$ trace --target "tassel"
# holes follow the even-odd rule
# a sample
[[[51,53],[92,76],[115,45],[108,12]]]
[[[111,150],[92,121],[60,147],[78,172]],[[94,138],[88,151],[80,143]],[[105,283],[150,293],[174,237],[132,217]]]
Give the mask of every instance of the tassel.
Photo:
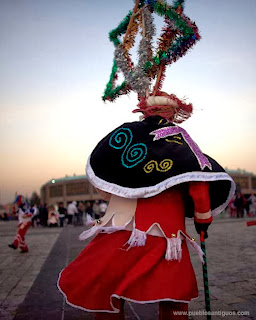
[[[87,214],[86,217],[86,226],[93,226],[95,224],[95,220],[90,216],[92,215]]]
[[[190,247],[191,248],[197,253],[202,263],[204,264],[204,260],[203,258],[204,254],[200,246],[194,241],[186,237],[186,241],[187,243]]]
[[[182,256],[181,241],[181,239],[179,238],[167,238],[167,247],[166,252],[165,259],[169,261],[176,260],[180,261]]]
[[[82,232],[79,236],[79,240],[85,240],[99,233],[100,232],[100,228],[98,226],[94,226],[88,230]]]
[[[127,243],[131,246],[129,247],[144,246],[145,246],[145,244],[147,236],[146,232],[138,230],[139,229],[134,228],[130,237]]]
[[[103,233],[107,233],[108,234],[116,232],[121,230],[125,230],[125,226],[118,227],[114,226],[109,227],[99,226],[93,226],[93,227],[88,230],[87,230],[83,232],[79,235],[79,240],[85,240],[90,237],[94,235],[96,235],[101,232]]]

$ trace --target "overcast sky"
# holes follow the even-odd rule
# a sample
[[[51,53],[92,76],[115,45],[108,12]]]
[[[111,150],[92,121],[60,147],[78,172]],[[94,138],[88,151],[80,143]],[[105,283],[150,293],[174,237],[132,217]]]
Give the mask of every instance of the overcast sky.
[[[41,185],[53,178],[60,178],[66,175],[83,174],[88,156],[99,140],[116,127],[125,122],[137,120],[139,114],[132,114],[132,110],[136,108],[137,98],[135,94],[118,98],[115,103],[103,103],[101,97],[109,78],[112,65],[114,48],[108,39],[108,32],[115,28],[133,6],[133,0],[88,1],[84,0],[0,0],[0,60],[1,64],[0,83],[0,151],[0,202],[13,201],[15,192],[30,196],[33,191],[40,192]],[[187,0],[184,13],[197,23],[202,38],[187,55],[168,68],[163,88],[166,92],[175,94],[181,98],[186,97],[194,106],[194,115],[181,125],[199,145],[202,151],[217,160],[222,166],[231,169],[241,168],[256,173],[256,150],[255,146],[256,130],[255,92],[256,50],[255,40],[256,20],[256,0]],[[163,24],[161,18],[156,20],[158,30]]]

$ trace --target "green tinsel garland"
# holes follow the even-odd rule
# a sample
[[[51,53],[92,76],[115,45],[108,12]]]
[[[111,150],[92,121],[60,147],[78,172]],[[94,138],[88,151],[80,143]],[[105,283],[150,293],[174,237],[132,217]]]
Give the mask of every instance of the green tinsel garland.
[[[144,66],[145,73],[154,75],[157,68],[161,63],[170,64],[185,54],[186,52],[200,37],[197,32],[196,25],[193,29],[189,24],[189,19],[176,12],[176,9],[180,6],[183,10],[184,0],[175,0],[171,8],[167,3],[158,1],[151,5],[151,9],[160,16],[163,16],[175,22],[175,25],[179,32],[179,36],[170,44],[166,51],[158,50],[152,60],[153,61],[147,61]],[[125,81],[120,85],[115,88],[114,87],[117,71],[116,61],[114,60],[109,82],[106,87],[103,98],[104,101],[108,99],[112,101],[121,94],[129,92],[130,89],[126,81]],[[116,28],[109,33],[109,38],[116,48],[122,42],[117,38],[125,33],[132,15],[132,10],[127,15]],[[143,5],[144,1],[141,1],[139,8]]]
[[[122,43],[120,41],[118,38],[118,36],[120,36],[125,33],[131,17],[132,15],[132,11],[129,11],[129,13],[127,15],[121,22],[118,26],[118,27],[109,32],[109,38],[112,43],[113,42],[115,47]]]
[[[114,61],[111,74],[110,77],[110,79],[107,85],[103,96],[102,97],[103,101],[110,100],[110,101],[114,101],[116,97],[120,95],[121,94],[125,94],[129,92],[130,90],[129,86],[127,84],[125,80],[121,85],[120,85],[115,88],[114,89],[115,78],[116,80],[117,67],[115,59]]]
[[[115,88],[114,89],[115,79],[116,81],[117,67],[116,62],[114,59],[112,69],[109,81],[107,84],[103,97],[102,96],[103,101],[108,100],[109,100],[113,101],[118,94],[121,90],[125,90],[125,88],[127,85],[125,81],[120,85]],[[116,28],[109,32],[109,38],[111,42],[113,42],[114,46],[116,47],[121,44],[120,39],[119,41],[118,36],[120,36],[125,33],[132,15],[132,11],[129,11],[129,12],[125,18],[121,21],[117,28]]]
[[[174,2],[172,6],[174,9],[177,9],[180,5],[183,11],[184,7],[184,0],[178,0],[174,1]]]

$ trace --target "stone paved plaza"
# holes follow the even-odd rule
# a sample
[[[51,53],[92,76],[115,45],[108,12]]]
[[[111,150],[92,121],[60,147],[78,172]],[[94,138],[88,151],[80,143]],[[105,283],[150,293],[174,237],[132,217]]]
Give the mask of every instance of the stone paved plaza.
[[[28,254],[21,254],[18,250],[14,250],[8,247],[8,244],[12,243],[14,237],[17,229],[17,221],[7,221],[9,222],[0,221],[0,301],[0,319],[12,319],[18,306],[24,299],[29,290],[32,286],[43,265],[59,235],[62,229],[38,228],[30,228],[27,233],[26,240],[30,250]]]
[[[59,271],[75,258],[86,244],[78,240],[78,236],[85,227],[44,228],[40,227],[29,229],[26,237],[30,250],[28,254],[22,254],[9,248],[7,244],[12,242],[17,226],[17,221],[4,222],[0,221],[0,319],[7,320],[34,320],[57,320],[94,319],[91,314],[68,306],[56,287],[56,283]],[[221,319],[246,320],[256,318],[256,226],[246,227],[246,219],[217,218],[209,229],[209,237],[206,241],[211,303],[211,310],[217,314],[212,316],[213,320]],[[191,256],[197,277],[200,294],[199,298],[189,304],[190,320],[206,319],[206,316],[200,315],[204,309],[204,296],[201,264],[197,256],[191,251]],[[126,310],[127,320],[157,320],[158,309],[156,304],[142,305],[126,303]],[[198,240],[192,221],[188,221],[187,226],[187,232]],[[235,311],[236,315],[230,314]]]

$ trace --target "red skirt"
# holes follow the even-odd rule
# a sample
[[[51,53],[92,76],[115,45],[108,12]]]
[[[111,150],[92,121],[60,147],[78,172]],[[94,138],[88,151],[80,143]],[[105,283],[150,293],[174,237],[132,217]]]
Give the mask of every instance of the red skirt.
[[[119,231],[111,234],[100,234],[81,252],[79,256],[64,269],[60,274],[58,282],[58,287],[65,296],[68,303],[75,307],[92,312],[118,312],[120,305],[120,298],[126,300],[138,303],[150,303],[168,300],[187,303],[192,299],[198,297],[198,292],[197,285],[187,246],[185,241],[182,242],[182,257],[181,261],[168,261],[165,259],[166,245],[166,238],[148,235],[145,246],[129,248],[126,243],[131,235],[131,231]]]

